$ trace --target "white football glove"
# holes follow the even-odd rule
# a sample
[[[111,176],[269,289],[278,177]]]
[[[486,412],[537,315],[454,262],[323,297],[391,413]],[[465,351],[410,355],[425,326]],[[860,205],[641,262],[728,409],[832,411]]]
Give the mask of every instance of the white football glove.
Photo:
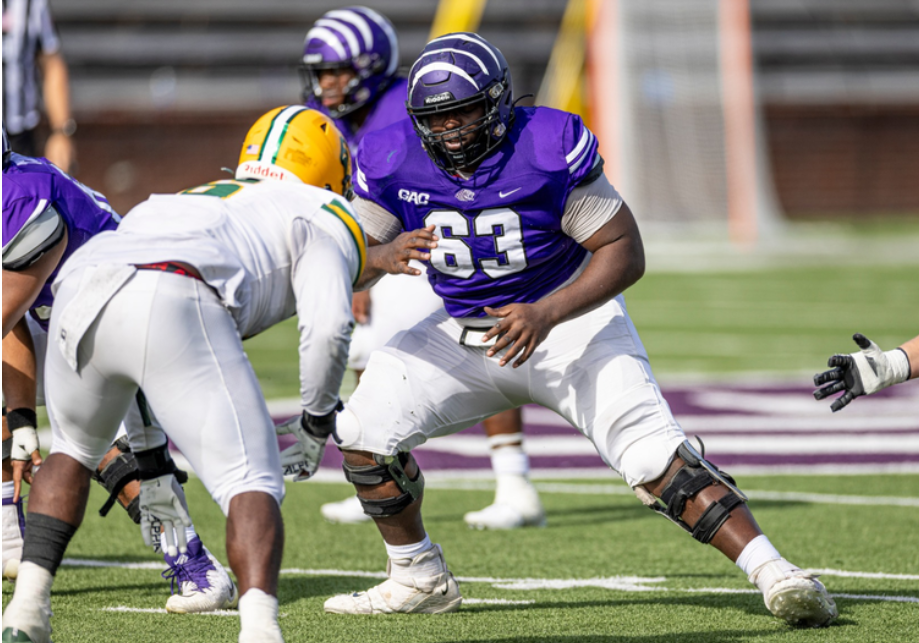
[[[12,431],[12,443],[10,456],[11,460],[24,461],[32,461],[32,453],[39,450],[39,441],[35,427],[25,426],[17,428]]]
[[[829,358],[828,365],[833,369],[814,375],[814,383],[818,386],[827,384],[813,392],[815,399],[820,400],[836,392],[845,391],[843,395],[834,400],[830,407],[833,412],[839,411],[851,402],[855,397],[874,393],[889,386],[905,381],[909,377],[910,369],[909,362],[905,352],[899,349],[884,352],[872,341],[857,332],[853,337],[861,351],[846,355],[837,354]]]
[[[14,485],[14,501],[18,501],[20,496],[22,481],[32,485],[34,473],[43,462],[39,449],[39,441],[35,426],[35,417],[34,412],[27,409],[16,409],[9,412],[6,419],[12,435],[9,440],[8,455],[11,461],[12,471],[12,478]],[[7,450],[5,447],[5,458]]]
[[[140,482],[139,506],[141,515],[140,525],[145,544],[152,547],[157,551],[160,546],[160,538],[161,526],[166,544],[166,553],[173,557],[187,552],[185,527],[193,525],[188,513],[183,489],[173,473]]]
[[[284,480],[295,482],[306,481],[316,473],[322,458],[328,437],[334,432],[337,412],[342,409],[340,401],[338,405],[331,413],[319,417],[304,413],[276,426],[277,435],[293,434],[297,439],[297,443],[280,452]]]

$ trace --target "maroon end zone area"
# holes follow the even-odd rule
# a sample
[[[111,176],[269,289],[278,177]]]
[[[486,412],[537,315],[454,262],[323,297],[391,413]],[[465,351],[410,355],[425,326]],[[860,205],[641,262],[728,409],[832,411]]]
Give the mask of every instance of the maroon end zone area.
[[[675,416],[689,436],[700,436],[707,446],[707,457],[719,466],[771,469],[792,468],[805,473],[810,465],[816,469],[828,466],[869,468],[902,467],[919,469],[919,384],[907,383],[855,401],[840,413],[830,413],[828,401],[818,402],[811,397],[812,388],[803,385],[691,384],[669,384],[661,388]],[[553,414],[534,406],[524,408],[524,428],[532,470],[546,472],[577,469],[603,469],[605,465],[584,437]],[[479,425],[448,438],[433,439],[413,452],[424,471],[458,471],[487,473],[491,467],[484,431]],[[342,457],[331,440],[321,464],[323,469],[340,470]],[[456,448],[457,440],[479,441],[479,446],[463,443],[463,448]],[[282,447],[292,443],[293,438],[285,436],[281,439]]]

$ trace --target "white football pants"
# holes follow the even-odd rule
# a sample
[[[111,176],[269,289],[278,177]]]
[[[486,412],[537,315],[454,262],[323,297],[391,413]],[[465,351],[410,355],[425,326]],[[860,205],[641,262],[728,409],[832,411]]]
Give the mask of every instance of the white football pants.
[[[620,296],[592,311],[554,327],[527,362],[519,368],[499,367],[498,356],[486,358],[486,348],[459,344],[463,328],[443,310],[436,312],[371,355],[366,371],[336,424],[340,448],[389,455],[410,450],[431,438],[456,433],[496,413],[533,402],[556,412],[591,440],[604,462],[621,474],[630,487],[652,481],[662,475],[685,436],[673,416],[651,372],[648,357]]]
[[[282,502],[284,489],[275,429],[254,372],[246,356],[233,319],[211,288],[195,278],[157,271],[139,270],[110,300],[79,342],[79,372],[70,368],[54,339],[60,331],[57,314],[52,315],[44,377],[53,436],[52,453],[65,453],[93,471],[112,442],[118,426],[141,386],[161,425],[188,461],[226,515],[231,498],[242,492],[262,491]],[[55,312],[64,310],[79,288],[82,271],[65,279],[56,295]]]

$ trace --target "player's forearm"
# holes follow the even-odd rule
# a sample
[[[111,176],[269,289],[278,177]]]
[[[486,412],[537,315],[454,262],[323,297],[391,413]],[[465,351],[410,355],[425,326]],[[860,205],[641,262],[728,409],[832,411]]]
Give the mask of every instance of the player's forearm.
[[[919,378],[919,335],[901,345],[899,348],[906,354],[910,365],[910,372],[908,378],[909,379]]]
[[[54,131],[61,131],[72,117],[69,87],[69,76],[66,63],[61,53],[42,55],[41,62],[43,81],[43,97],[50,127]]]
[[[14,326],[11,332],[3,338],[2,347],[3,358],[2,371],[2,384],[4,401],[7,408],[13,409],[26,408],[34,410],[36,405],[36,360],[32,338],[26,319],[22,317]]]
[[[387,272],[381,265],[380,259],[381,255],[380,246],[367,247],[367,261],[364,269],[360,277],[353,287],[353,291],[365,291],[377,283]]]
[[[540,304],[545,306],[551,313],[553,321],[557,324],[576,317],[597,308],[626,290],[643,276],[645,267],[644,256],[640,241],[629,237],[624,237],[612,243],[603,246],[594,253],[582,274],[568,286],[541,300]]]

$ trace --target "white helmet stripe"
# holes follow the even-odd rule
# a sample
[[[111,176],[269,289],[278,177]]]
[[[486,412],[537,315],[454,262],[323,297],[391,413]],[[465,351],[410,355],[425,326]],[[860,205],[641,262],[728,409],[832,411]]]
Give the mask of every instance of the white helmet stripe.
[[[428,45],[444,40],[454,39],[458,39],[474,43],[479,45],[491,55],[497,65],[501,66],[496,56],[489,46],[486,45],[484,40],[474,34],[463,34],[457,33],[444,36],[431,40]],[[475,37],[469,37],[471,36],[477,36]]]
[[[453,48],[445,48],[443,49],[439,49],[426,52],[425,56],[433,55],[444,52],[451,52],[467,56],[475,61],[478,65],[483,73],[489,73],[487,68],[480,58],[466,51]]]
[[[269,163],[273,163],[279,151],[281,143],[287,130],[288,123],[300,113],[308,109],[302,106],[288,106],[276,115],[267,133],[258,157],[260,161],[265,161]]]
[[[391,56],[386,72],[387,77],[393,75],[397,68],[399,60],[399,55],[398,40],[395,32],[390,22],[377,12],[364,6],[363,10],[367,15],[371,19],[383,30],[390,44]]]
[[[456,74],[470,83],[476,90],[480,89],[475,81],[465,72],[460,68],[455,65],[443,62],[435,62],[427,65],[419,70],[415,78],[409,91],[409,100],[410,100],[417,82],[426,74],[432,71],[447,71]]]
[[[364,50],[367,51],[371,50],[373,46],[373,35],[369,25],[365,19],[359,14],[351,10],[333,10],[325,14],[326,18],[334,19],[351,24],[360,32],[364,45]]]
[[[323,27],[314,27],[308,32],[306,38],[308,42],[311,39],[315,38],[320,40],[329,46],[343,59],[348,57],[341,43],[334,33],[328,29]]]
[[[332,20],[321,18],[315,22],[317,27],[323,27],[335,32],[340,33],[347,43],[350,53],[349,58],[355,58],[360,54],[362,50],[354,31],[350,25],[337,20]]]

